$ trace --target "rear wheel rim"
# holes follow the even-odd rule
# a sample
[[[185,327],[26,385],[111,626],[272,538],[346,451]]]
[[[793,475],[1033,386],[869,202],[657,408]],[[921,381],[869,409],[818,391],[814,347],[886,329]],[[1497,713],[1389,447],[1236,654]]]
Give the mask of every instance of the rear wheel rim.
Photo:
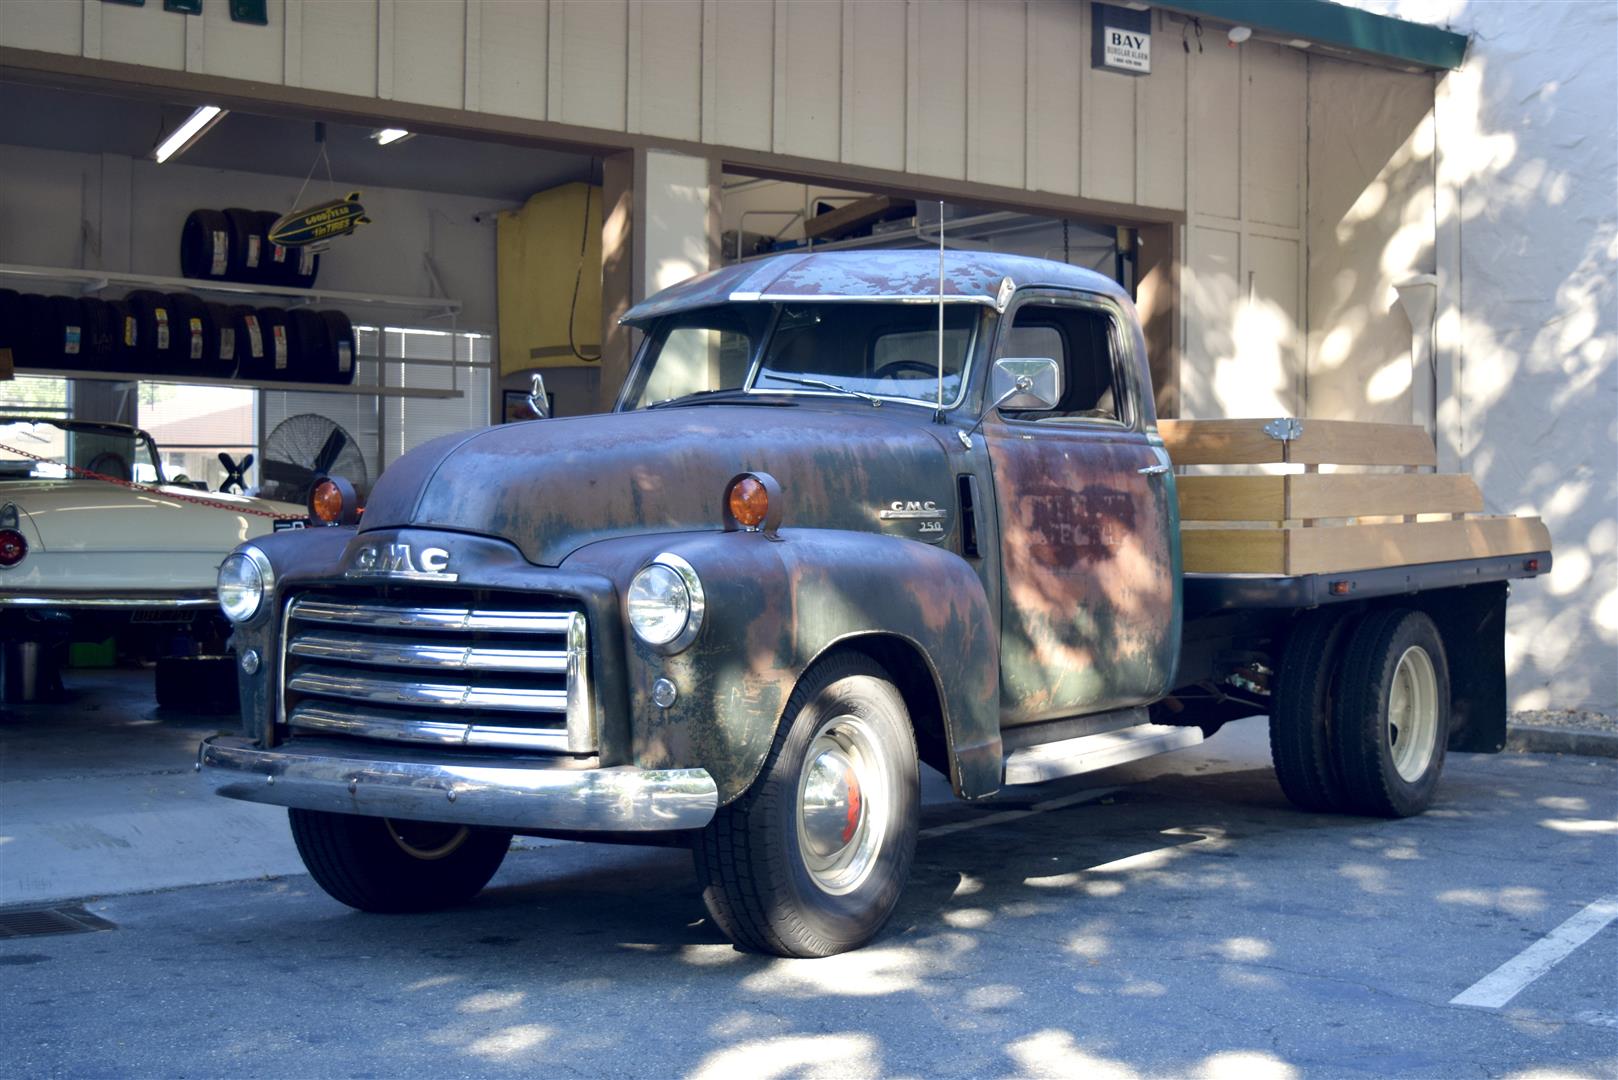
[[[410,857],[424,861],[432,861],[447,857],[459,848],[469,835],[469,829],[463,825],[382,819],[384,826],[396,845]]]
[[[1401,656],[1395,668],[1389,692],[1385,736],[1394,768],[1401,778],[1409,783],[1415,783],[1427,772],[1435,753],[1438,723],[1438,693],[1435,667],[1428,652],[1419,646],[1410,646]]]
[[[817,887],[831,895],[845,895],[859,888],[871,875],[890,829],[893,803],[889,764],[878,737],[865,720],[847,713],[822,722],[811,739],[799,776],[795,814],[798,846],[805,868]]]

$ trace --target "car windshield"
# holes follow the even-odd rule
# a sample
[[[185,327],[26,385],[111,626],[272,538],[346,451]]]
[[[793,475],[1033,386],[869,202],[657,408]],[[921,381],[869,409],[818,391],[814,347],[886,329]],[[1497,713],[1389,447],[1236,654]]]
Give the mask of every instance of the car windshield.
[[[156,447],[146,432],[118,425],[51,419],[0,419],[0,480],[88,478],[91,473],[126,481],[164,482]]]
[[[726,400],[738,394],[806,394],[861,397],[934,405],[938,403],[938,309],[930,303],[816,301],[784,304],[738,303],[680,313],[660,320],[639,360],[625,407],[632,410],[656,405]],[[981,315],[979,306],[956,303],[945,307],[943,396],[946,407],[959,401]]]

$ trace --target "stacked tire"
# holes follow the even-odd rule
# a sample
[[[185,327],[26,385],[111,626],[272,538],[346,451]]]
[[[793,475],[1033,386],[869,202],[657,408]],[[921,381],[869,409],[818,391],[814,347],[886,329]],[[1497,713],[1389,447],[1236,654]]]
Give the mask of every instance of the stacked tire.
[[[279,215],[270,211],[257,211],[241,208],[228,208],[224,210],[195,210],[186,218],[181,237],[181,262],[183,275],[193,279],[307,288],[312,287],[318,274],[320,257],[306,248],[287,248],[270,242],[269,233]]]
[[[341,312],[212,303],[192,294],[136,289],[121,300],[26,294],[0,288],[0,348],[10,348],[17,368],[128,373],[133,376],[148,375],[350,385],[354,380],[355,338],[351,321]]]

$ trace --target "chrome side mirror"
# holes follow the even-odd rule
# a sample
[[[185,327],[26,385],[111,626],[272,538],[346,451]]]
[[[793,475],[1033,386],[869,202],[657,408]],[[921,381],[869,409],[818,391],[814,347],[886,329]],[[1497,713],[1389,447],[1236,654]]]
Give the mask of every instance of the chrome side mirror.
[[[1053,408],[1061,399],[1061,367],[1053,358],[1002,358],[996,362],[990,376],[989,392],[994,398],[969,429],[956,433],[964,449],[972,449],[971,436],[983,422],[988,413],[1002,407],[1023,410],[1047,410]]]
[[[540,419],[550,418],[549,403],[542,373],[534,372],[531,378],[531,388],[528,397],[529,404],[535,418]]]
[[[1005,408],[1015,410],[1052,410],[1062,398],[1062,370],[1056,360],[1049,358],[1001,358],[995,362],[990,378],[989,397],[996,403],[990,408]]]

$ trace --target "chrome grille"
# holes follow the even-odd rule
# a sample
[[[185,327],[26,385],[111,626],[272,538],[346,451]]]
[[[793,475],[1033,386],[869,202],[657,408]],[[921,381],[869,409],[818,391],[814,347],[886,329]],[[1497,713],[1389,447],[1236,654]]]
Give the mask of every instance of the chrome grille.
[[[423,606],[378,599],[352,599],[307,595],[294,598],[286,607],[283,629],[281,722],[291,729],[323,734],[443,745],[591,753],[598,748],[589,684],[586,619],[580,612],[507,610],[495,602],[455,606]]]

